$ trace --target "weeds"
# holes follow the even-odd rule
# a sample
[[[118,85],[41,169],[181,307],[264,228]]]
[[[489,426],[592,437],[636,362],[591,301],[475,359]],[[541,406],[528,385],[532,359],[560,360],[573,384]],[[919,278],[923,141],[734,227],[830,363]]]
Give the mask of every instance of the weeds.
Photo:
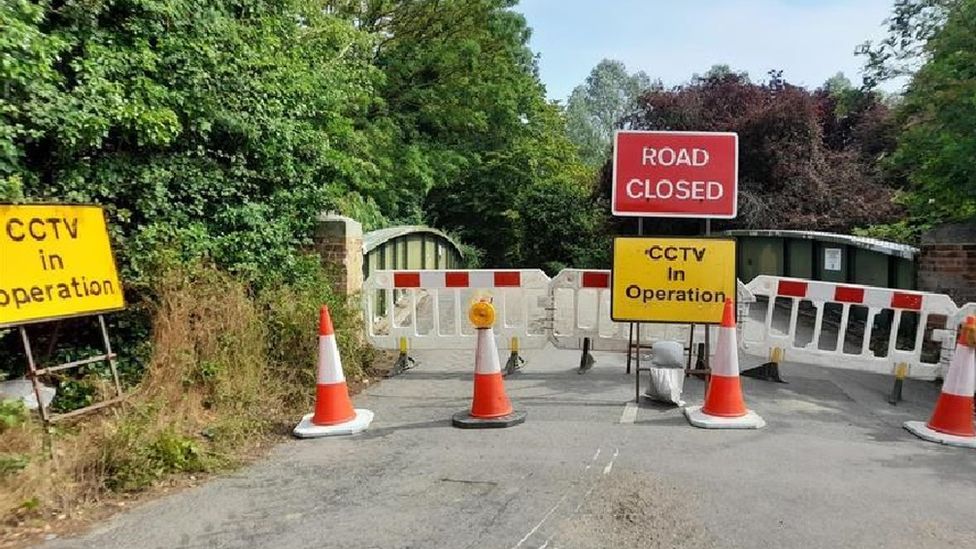
[[[228,274],[206,266],[165,268],[155,277],[154,298],[146,307],[152,316],[151,351],[145,369],[124,405],[48,432],[49,447],[45,447],[45,435],[38,421],[31,421],[22,405],[0,404],[0,517],[19,522],[44,511],[68,512],[74,506],[99,499],[107,493],[138,491],[176,474],[214,471],[237,463],[237,457],[307,411],[314,395],[318,308],[324,303],[330,304],[348,379],[361,379],[371,355],[359,334],[359,315],[351,304],[332,293],[325,273],[311,263],[302,279],[255,292]],[[103,398],[102,372],[92,370],[78,379],[63,380],[59,385],[59,407],[67,409]]]
[[[7,430],[18,426],[24,423],[28,418],[27,410],[21,401],[0,401],[0,434]]]

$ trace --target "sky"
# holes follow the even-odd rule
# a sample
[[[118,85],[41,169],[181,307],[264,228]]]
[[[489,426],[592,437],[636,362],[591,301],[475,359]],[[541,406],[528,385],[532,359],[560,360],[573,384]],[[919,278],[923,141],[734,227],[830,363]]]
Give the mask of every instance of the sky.
[[[789,83],[816,88],[840,70],[858,85],[863,60],[854,55],[855,47],[868,39],[877,40],[885,35],[884,19],[892,12],[892,0],[522,0],[516,10],[522,12],[533,31],[530,46],[540,57],[540,73],[550,99],[565,100],[575,86],[579,85],[601,59],[608,58],[623,61],[630,72],[644,71],[653,79],[661,79],[667,87],[685,82],[695,73],[703,73],[714,64],[727,64],[737,71],[745,70],[753,80],[764,80],[771,69],[781,69]],[[895,91],[899,84],[891,83],[885,91]]]

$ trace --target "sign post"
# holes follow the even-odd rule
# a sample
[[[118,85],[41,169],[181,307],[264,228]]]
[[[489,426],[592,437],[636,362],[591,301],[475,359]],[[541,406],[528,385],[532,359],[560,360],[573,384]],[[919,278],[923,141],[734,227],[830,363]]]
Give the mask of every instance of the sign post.
[[[16,205],[0,204],[0,328],[17,327],[27,356],[28,374],[32,381],[42,421],[49,422],[74,416],[115,403],[123,398],[116,366],[116,354],[112,351],[103,313],[124,309],[124,297],[109,241],[103,210],[98,206],[43,204]],[[97,314],[105,352],[85,359],[43,367],[35,361],[27,331],[28,324]],[[41,401],[40,377],[97,362],[107,362],[113,378],[116,397],[64,414],[50,415]]]
[[[612,211],[614,215],[638,217],[639,236],[643,236],[643,217],[705,219],[705,236],[711,235],[711,219],[733,219],[737,214],[738,172],[738,137],[736,133],[713,132],[642,131],[621,130],[615,133],[612,184]],[[701,303],[691,308],[690,303],[675,301],[662,307],[637,306],[634,299],[627,296],[626,288],[641,287],[636,281],[617,291],[618,270],[636,276],[628,267],[638,263],[631,255],[631,245],[616,239],[614,253],[614,289],[612,293],[611,309],[614,320],[631,322],[631,335],[636,322],[637,388],[639,397],[640,351],[640,323],[645,322],[688,322],[692,326],[689,344],[689,372],[694,343],[695,324],[705,324],[705,362],[708,358],[709,325],[720,321],[722,304],[718,303],[714,309]],[[723,265],[730,264],[733,272],[698,269],[693,265],[677,270],[687,277],[689,272],[698,273],[710,279],[721,278],[726,296],[735,299],[735,242],[724,241],[721,250],[712,248],[709,258],[724,255]],[[671,287],[663,288],[665,297],[681,295],[685,299],[699,295]],[[629,374],[631,353],[635,345],[631,341],[628,345],[627,370]],[[652,302],[660,295],[656,288],[648,296]],[[669,284],[677,284],[679,280],[664,280]],[[641,280],[652,284],[661,280]],[[663,239],[673,243],[679,239]]]

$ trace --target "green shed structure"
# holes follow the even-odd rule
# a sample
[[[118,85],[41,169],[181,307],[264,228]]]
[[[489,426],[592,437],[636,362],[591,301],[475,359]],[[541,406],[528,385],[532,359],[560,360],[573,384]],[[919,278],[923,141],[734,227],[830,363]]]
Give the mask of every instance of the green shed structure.
[[[368,278],[371,273],[377,270],[390,270],[394,269],[407,270],[453,269],[464,268],[462,251],[457,243],[443,232],[424,226],[398,226],[368,232],[363,236],[364,270],[364,278]]]
[[[789,230],[736,230],[723,233],[737,239],[737,276],[746,283],[760,274],[912,290],[916,288],[916,259],[920,250],[908,245],[870,238],[824,232]]]

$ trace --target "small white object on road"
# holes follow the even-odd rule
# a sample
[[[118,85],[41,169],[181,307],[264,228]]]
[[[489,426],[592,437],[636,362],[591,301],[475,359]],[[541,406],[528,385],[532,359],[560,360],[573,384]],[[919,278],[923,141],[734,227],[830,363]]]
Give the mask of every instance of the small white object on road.
[[[649,370],[649,383],[644,396],[657,401],[683,406],[685,402],[680,399],[685,376],[683,362],[684,345],[674,341],[658,341],[653,344],[652,351],[652,366]]]

